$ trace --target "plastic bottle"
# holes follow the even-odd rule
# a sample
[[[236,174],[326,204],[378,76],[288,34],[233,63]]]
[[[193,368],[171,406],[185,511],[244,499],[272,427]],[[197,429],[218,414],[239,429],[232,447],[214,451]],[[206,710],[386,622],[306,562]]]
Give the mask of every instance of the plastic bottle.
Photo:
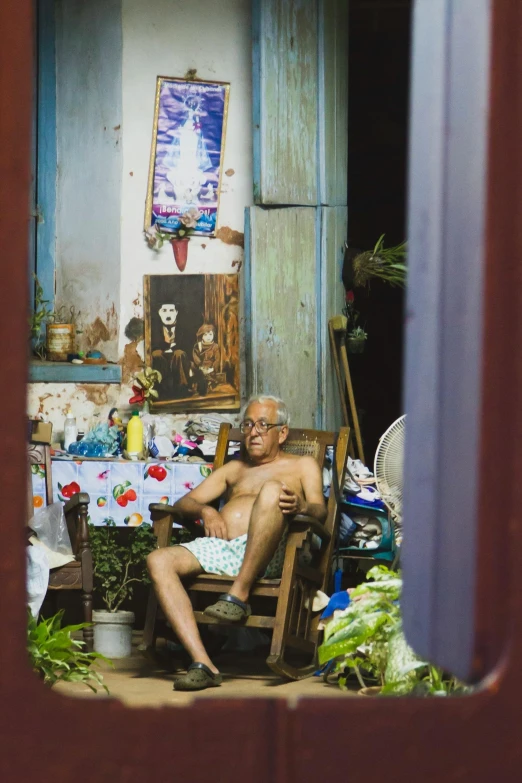
[[[134,411],[127,426],[127,446],[126,450],[129,455],[137,456],[143,452],[143,424],[140,418],[138,411]]]
[[[67,412],[64,424],[64,450],[67,451],[72,443],[75,443],[77,438],[77,431],[76,420],[70,408]]]

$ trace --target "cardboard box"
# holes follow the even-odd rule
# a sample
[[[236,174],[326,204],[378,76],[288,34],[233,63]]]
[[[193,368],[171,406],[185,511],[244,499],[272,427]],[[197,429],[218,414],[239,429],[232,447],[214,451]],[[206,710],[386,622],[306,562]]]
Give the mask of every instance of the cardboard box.
[[[52,437],[52,423],[35,420],[29,420],[30,429],[29,436],[29,440],[33,443],[50,445]]]

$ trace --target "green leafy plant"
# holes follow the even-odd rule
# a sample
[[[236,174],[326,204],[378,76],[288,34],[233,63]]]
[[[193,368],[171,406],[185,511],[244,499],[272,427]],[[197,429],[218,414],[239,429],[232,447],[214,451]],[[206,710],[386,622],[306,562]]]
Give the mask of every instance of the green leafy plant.
[[[32,669],[46,684],[52,687],[57,681],[80,682],[88,686],[92,691],[97,692],[97,687],[102,687],[109,694],[108,688],[104,685],[102,675],[94,668],[98,662],[103,661],[110,664],[109,660],[99,653],[85,651],[85,642],[73,639],[73,635],[88,625],[84,623],[62,627],[63,609],[52,617],[38,622],[29,611],[27,635],[27,648]]]
[[[347,335],[348,339],[361,340],[366,340],[368,336],[366,331],[361,327],[354,327]]]
[[[406,259],[407,247],[405,242],[390,248],[384,248],[384,233],[378,240],[373,250],[360,253],[353,258],[353,281],[355,286],[362,287],[368,284],[372,278],[378,278],[394,286],[405,287],[407,272]]]
[[[93,558],[94,590],[100,594],[108,612],[116,612],[125,599],[132,597],[135,585],[139,583],[150,584],[146,564],[146,557],[156,546],[156,541],[151,525],[143,524],[131,530],[128,543],[121,543],[115,523],[112,518],[108,518],[105,524],[100,526],[89,525],[89,537]]]
[[[319,648],[319,660],[321,664],[330,663],[330,674],[337,674],[340,687],[345,689],[348,676],[353,670],[361,687],[376,683],[381,687],[381,695],[443,695],[463,693],[469,690],[454,677],[445,673],[439,668],[419,658],[408,644],[403,633],[400,606],[402,583],[400,575],[381,565],[373,567],[368,573],[369,580],[350,591],[350,604],[342,614],[326,626],[323,644]]]
[[[47,323],[53,321],[55,315],[54,311],[48,308],[49,300],[44,299],[44,291],[36,275],[33,275],[35,285],[34,298],[34,306],[29,318],[30,339],[33,343],[33,352],[42,359],[45,358],[45,344],[42,335],[42,327]]]

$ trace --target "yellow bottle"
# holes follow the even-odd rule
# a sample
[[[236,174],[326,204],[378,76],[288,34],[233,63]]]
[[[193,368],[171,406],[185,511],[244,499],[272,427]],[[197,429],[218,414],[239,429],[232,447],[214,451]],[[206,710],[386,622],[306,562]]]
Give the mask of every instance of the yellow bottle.
[[[127,451],[128,455],[137,456],[143,453],[143,425],[138,411],[134,411],[128,424],[127,429]]]

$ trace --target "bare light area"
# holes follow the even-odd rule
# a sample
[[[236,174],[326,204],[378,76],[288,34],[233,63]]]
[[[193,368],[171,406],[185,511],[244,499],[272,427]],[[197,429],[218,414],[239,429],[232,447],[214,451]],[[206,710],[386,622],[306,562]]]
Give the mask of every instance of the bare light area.
[[[100,667],[111,698],[116,698],[129,707],[182,706],[190,704],[197,698],[284,698],[293,703],[303,697],[349,698],[356,693],[342,692],[337,685],[323,683],[322,677],[311,677],[295,682],[285,682],[270,671],[266,664],[266,653],[260,652],[246,654],[235,652],[223,653],[215,659],[224,676],[224,682],[220,687],[208,689],[194,693],[175,692],[172,684],[177,673],[148,660],[138,651],[137,646],[141,640],[141,633],[134,633],[132,657],[114,661],[114,668],[104,664]],[[85,685],[78,683],[57,683],[52,691],[68,696],[91,698],[108,698],[103,690],[93,693]]]

